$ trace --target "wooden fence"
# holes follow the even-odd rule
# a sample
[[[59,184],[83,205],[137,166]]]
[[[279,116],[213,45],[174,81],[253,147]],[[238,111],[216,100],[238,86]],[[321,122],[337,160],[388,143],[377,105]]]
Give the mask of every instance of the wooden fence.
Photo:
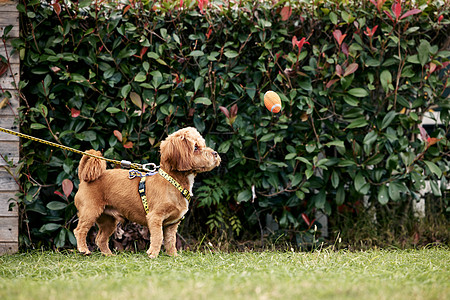
[[[16,131],[20,131],[16,122],[17,110],[19,106],[19,98],[15,86],[19,81],[19,67],[20,61],[18,53],[13,53],[10,40],[19,37],[19,14],[16,8],[17,0],[0,0],[0,36],[3,36],[4,30],[7,26],[12,25],[13,27],[6,40],[2,39],[0,41],[0,127]],[[19,187],[13,175],[19,160],[19,138],[15,136],[10,135],[0,132],[0,254],[13,253],[18,252],[18,237],[19,221],[15,195],[18,191]],[[12,99],[1,95],[8,91],[12,95]]]

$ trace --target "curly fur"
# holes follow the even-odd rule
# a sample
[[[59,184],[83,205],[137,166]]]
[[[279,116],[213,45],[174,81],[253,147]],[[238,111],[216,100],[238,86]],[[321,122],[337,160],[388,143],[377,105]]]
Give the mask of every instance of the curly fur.
[[[124,219],[148,226],[150,233],[150,247],[147,252],[150,258],[158,257],[163,241],[168,255],[177,255],[177,251],[175,246],[177,229],[180,221],[188,209],[188,202],[174,186],[159,175],[148,176],[145,183],[150,213],[145,213],[138,191],[139,178],[128,180],[128,170],[116,169],[107,170],[105,161],[83,155],[79,165],[79,174],[80,182],[79,189],[75,197],[75,205],[78,210],[79,221],[74,233],[77,240],[77,247],[79,251],[86,254],[90,253],[86,243],[86,235],[95,222],[99,226],[99,231],[96,237],[96,242],[101,252],[108,256],[112,254],[108,245],[109,238],[114,232],[118,223]],[[221,160],[219,155],[212,149],[207,147],[204,139],[195,128],[189,127],[177,131],[166,138],[160,145],[161,161],[159,166],[192,193],[193,179],[197,173],[209,171],[218,166]],[[101,156],[100,152],[93,150],[86,151],[97,156]]]

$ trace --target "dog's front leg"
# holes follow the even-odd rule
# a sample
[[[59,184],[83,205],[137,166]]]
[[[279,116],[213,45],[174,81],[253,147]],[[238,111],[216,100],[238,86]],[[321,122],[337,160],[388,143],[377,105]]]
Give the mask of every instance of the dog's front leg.
[[[164,227],[164,243],[167,254],[171,256],[177,256],[176,241],[176,237],[177,229],[180,223],[181,222],[177,222],[177,223]]]
[[[162,225],[163,221],[161,217],[156,214],[152,213],[151,213],[147,215],[147,220],[150,233],[150,247],[147,252],[147,253],[150,258],[156,258],[158,255],[160,251],[162,245],[163,239],[163,232]]]

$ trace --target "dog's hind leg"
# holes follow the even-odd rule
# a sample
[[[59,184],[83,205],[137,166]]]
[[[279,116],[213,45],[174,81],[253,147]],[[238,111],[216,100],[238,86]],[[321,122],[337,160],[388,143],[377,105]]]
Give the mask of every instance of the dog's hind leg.
[[[78,215],[79,217],[78,224],[74,232],[75,237],[77,241],[77,247],[78,251],[87,255],[91,253],[88,248],[86,242],[86,237],[90,229],[94,224],[96,220],[102,212],[102,208],[96,211],[85,209],[79,211]]]
[[[176,241],[176,239],[177,229],[180,223],[181,222],[177,222],[177,223],[164,227],[163,232],[164,230],[164,243],[167,254],[171,256],[177,256]]]
[[[106,214],[102,214],[97,220],[96,222],[99,228],[99,231],[96,237],[95,241],[101,252],[105,255],[112,255],[112,253],[110,249],[108,244],[110,236],[115,232],[118,222],[115,218],[111,216]]]

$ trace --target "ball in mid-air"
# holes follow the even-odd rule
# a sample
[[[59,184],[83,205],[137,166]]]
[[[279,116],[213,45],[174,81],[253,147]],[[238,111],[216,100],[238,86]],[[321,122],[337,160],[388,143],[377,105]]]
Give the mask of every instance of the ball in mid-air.
[[[274,113],[276,113],[280,112],[281,108],[281,100],[277,93],[276,93],[272,91],[267,91],[264,95],[264,103],[266,108],[270,111]]]

